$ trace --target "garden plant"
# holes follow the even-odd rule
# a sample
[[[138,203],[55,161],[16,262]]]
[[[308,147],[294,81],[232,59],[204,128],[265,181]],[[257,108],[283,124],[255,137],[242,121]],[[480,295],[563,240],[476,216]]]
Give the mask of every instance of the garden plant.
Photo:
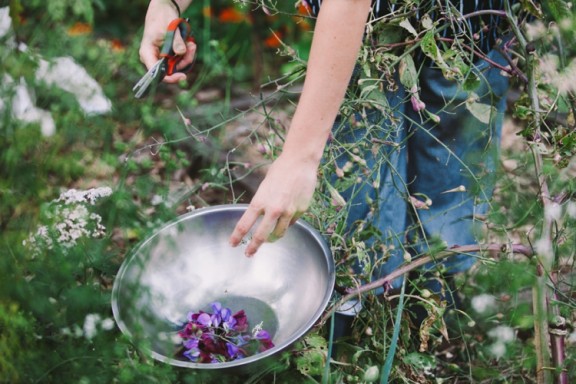
[[[505,46],[510,65],[500,68],[512,82],[494,197],[489,200],[489,214],[482,218],[482,242],[447,248],[441,239],[428,239],[430,252],[418,256],[406,252],[405,263],[392,275],[370,283],[350,272],[351,265],[377,248],[385,256],[383,244],[365,242],[375,231],[359,222],[358,231],[344,237],[342,189],[366,182],[378,184],[353,148],[333,142],[327,147],[312,208],[302,217],[324,234],[337,264],[336,296],[317,325],[291,348],[277,355],[266,370],[223,378],[222,373],[178,369],[154,360],[136,348],[114,323],[110,303],[112,286],[120,265],[133,247],[169,220],[198,207],[248,201],[261,174],[278,153],[304,76],[313,23],[303,1],[245,0],[196,0],[187,12],[200,50],[187,84],[163,85],[141,100],[134,99],[131,88],[145,72],[137,57],[147,1],[119,2],[104,0],[12,0],[1,3],[12,24],[0,33],[0,246],[0,382],[5,383],[236,383],[501,383],[569,383],[576,380],[576,279],[576,184],[576,15],[571,2],[560,0],[541,2],[526,0],[493,15],[503,18],[514,43]],[[442,27],[423,17],[418,25],[406,15],[423,1],[406,0],[384,21],[369,24],[370,32],[383,36],[378,46],[365,42],[358,60],[358,92],[349,96],[341,108],[342,116],[364,116],[368,108],[390,109],[377,91],[394,85],[395,74],[403,86],[413,90],[411,103],[427,119],[437,119],[419,101],[415,75],[421,66],[410,54],[419,48],[465,91],[477,82],[469,67],[475,37],[465,33],[454,39],[442,39]],[[445,258],[458,252],[474,254],[479,260],[471,271],[455,278],[463,309],[448,312],[445,301],[408,279],[399,292],[379,293],[394,277],[410,275],[427,261]],[[107,113],[87,113],[73,91],[38,78],[41,59],[50,62],[58,57],[70,57],[95,79],[113,106]],[[365,309],[353,320],[351,338],[334,340],[332,313],[340,302],[361,297]],[[27,120],[14,109],[23,94],[31,95],[33,105],[53,117],[54,131],[44,131],[39,120]],[[465,105],[478,119],[490,118],[490,109],[471,94]],[[416,327],[406,310],[410,303],[420,303],[427,313],[424,321]],[[415,213],[435,203],[424,195],[409,197]],[[448,6],[442,17],[455,24],[469,17]],[[333,159],[337,151],[350,153],[350,163],[339,169]],[[362,144],[377,149],[388,143],[368,138]],[[330,183],[325,175],[337,173],[337,183]]]

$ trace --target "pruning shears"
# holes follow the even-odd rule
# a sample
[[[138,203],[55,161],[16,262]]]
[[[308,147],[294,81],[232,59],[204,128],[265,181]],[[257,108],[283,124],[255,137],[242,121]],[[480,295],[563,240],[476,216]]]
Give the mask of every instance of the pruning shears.
[[[192,68],[193,63],[183,68],[176,70],[176,65],[181,61],[183,57],[174,53],[173,48],[173,44],[176,32],[178,31],[185,42],[193,42],[195,41],[191,34],[191,27],[187,18],[177,18],[170,22],[168,26],[163,45],[160,52],[160,58],[136,84],[133,88],[134,96],[139,99],[148,92],[152,86],[156,86],[166,75],[171,75],[177,72],[187,72]]]

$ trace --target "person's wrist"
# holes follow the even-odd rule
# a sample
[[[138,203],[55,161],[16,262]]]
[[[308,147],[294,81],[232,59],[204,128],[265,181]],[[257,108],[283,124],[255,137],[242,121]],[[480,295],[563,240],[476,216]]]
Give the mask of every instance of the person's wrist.
[[[192,1],[180,0],[151,0],[150,2],[150,6],[160,6],[164,7],[168,6],[169,8],[174,10],[178,15],[179,16],[186,10],[191,2]]]
[[[191,2],[191,0],[168,0],[168,1],[177,11],[180,16],[186,9],[187,9]]]
[[[314,150],[304,147],[298,147],[290,146],[285,145],[280,156],[290,163],[294,164],[300,164],[301,166],[318,167],[320,163],[322,157],[323,151]]]
[[[170,0],[173,5],[176,9],[178,13],[179,18],[180,17],[182,13],[180,7],[180,6],[177,2],[176,0]]]

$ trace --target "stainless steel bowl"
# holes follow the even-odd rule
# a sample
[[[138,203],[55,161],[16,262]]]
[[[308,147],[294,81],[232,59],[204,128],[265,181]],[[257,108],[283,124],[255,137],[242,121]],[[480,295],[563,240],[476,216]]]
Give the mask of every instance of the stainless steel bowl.
[[[122,332],[157,360],[179,367],[202,369],[219,369],[245,366],[270,356],[284,349],[308,332],[325,310],[332,293],[335,277],[333,258],[327,245],[319,233],[308,224],[300,220],[290,227],[283,238],[273,243],[265,243],[253,258],[244,257],[244,246],[233,248],[228,244],[228,239],[236,223],[246,209],[246,205],[223,205],[197,210],[182,216],[162,228],[136,247],[120,268],[113,287],[112,307],[115,320]],[[186,319],[187,312],[200,310],[209,311],[211,302],[219,301],[233,311],[244,309],[252,327],[262,321],[264,327],[271,335],[275,345],[272,349],[235,361],[220,363],[195,363],[176,356],[176,344],[171,335]]]

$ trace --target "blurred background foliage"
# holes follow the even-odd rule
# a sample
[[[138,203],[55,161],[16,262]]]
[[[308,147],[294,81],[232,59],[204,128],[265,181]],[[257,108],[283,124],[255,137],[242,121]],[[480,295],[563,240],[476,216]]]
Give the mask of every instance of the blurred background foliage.
[[[130,89],[145,72],[138,58],[138,48],[148,1],[76,0],[0,0],[0,7],[10,6],[15,46],[7,36],[0,38],[0,77],[24,80],[33,93],[35,105],[53,114],[57,133],[43,137],[40,125],[16,120],[8,107],[0,108],[0,340],[0,383],[48,383],[221,382],[197,372],[180,372],[141,356],[111,323],[110,288],[125,254],[151,231],[190,207],[232,201],[228,173],[221,127],[232,123],[238,114],[231,106],[234,100],[249,94],[261,102],[262,92],[300,83],[305,67],[313,23],[300,1],[219,1],[196,0],[186,12],[199,45],[198,59],[189,83],[168,86],[145,100],[135,100]],[[536,280],[535,259],[488,261],[472,282],[461,285],[467,297],[486,293],[498,299],[498,309],[494,313],[476,314],[469,328],[462,331],[462,344],[444,355],[399,349],[393,374],[400,382],[438,382],[465,378],[473,382],[531,382],[537,365],[532,339],[534,321],[530,306],[521,296]],[[573,73],[576,36],[576,16],[565,1],[544,2],[543,24],[532,35],[530,51],[539,57],[550,55],[565,78],[555,82],[546,71],[538,72],[538,92],[545,112],[536,125],[534,109],[525,84],[518,83],[509,116],[519,123],[517,141],[539,142],[545,162],[543,170],[565,213],[557,223],[554,246],[559,255],[557,268],[572,272],[575,248],[573,203],[576,141],[574,126],[574,86],[558,93],[558,84],[576,84]],[[525,147],[506,153],[509,161],[501,169],[497,207],[489,218],[493,237],[531,242],[546,214],[538,199],[532,159]],[[54,224],[59,194],[70,189],[84,190],[110,186],[114,193],[84,207],[99,217],[107,232],[102,236],[80,238],[75,247],[53,246],[36,255],[23,243],[42,226]],[[330,382],[374,382],[374,368],[383,366],[382,346],[389,344],[391,330],[384,320],[394,317],[392,311],[375,300],[373,314],[363,313],[355,329],[363,343],[351,347],[349,361],[335,368]],[[114,106],[108,114],[86,114],[72,94],[35,80],[40,56],[47,60],[64,56],[73,57],[98,83]],[[298,344],[293,352],[280,355],[274,382],[319,382],[326,359],[325,346],[312,336]],[[507,324],[519,334],[500,359],[491,356],[494,340],[488,334],[495,324]],[[560,279],[564,294],[558,302],[564,318],[574,322],[573,276]],[[336,212],[318,211],[331,204],[327,200],[312,208],[311,219],[322,228]],[[271,382],[264,372],[252,378],[230,378],[230,382]],[[282,122],[264,112],[270,132],[282,127]],[[574,344],[572,340],[565,369],[574,374]],[[399,345],[409,346],[410,331],[404,321]],[[278,150],[273,139],[263,141],[271,158]],[[0,98],[8,101],[14,90],[2,88]],[[455,355],[463,357],[468,365],[452,362]],[[291,109],[289,96],[279,108]],[[529,9],[534,4],[527,0],[521,4]],[[524,69],[524,56],[516,58]],[[200,133],[211,138],[202,142]]]

